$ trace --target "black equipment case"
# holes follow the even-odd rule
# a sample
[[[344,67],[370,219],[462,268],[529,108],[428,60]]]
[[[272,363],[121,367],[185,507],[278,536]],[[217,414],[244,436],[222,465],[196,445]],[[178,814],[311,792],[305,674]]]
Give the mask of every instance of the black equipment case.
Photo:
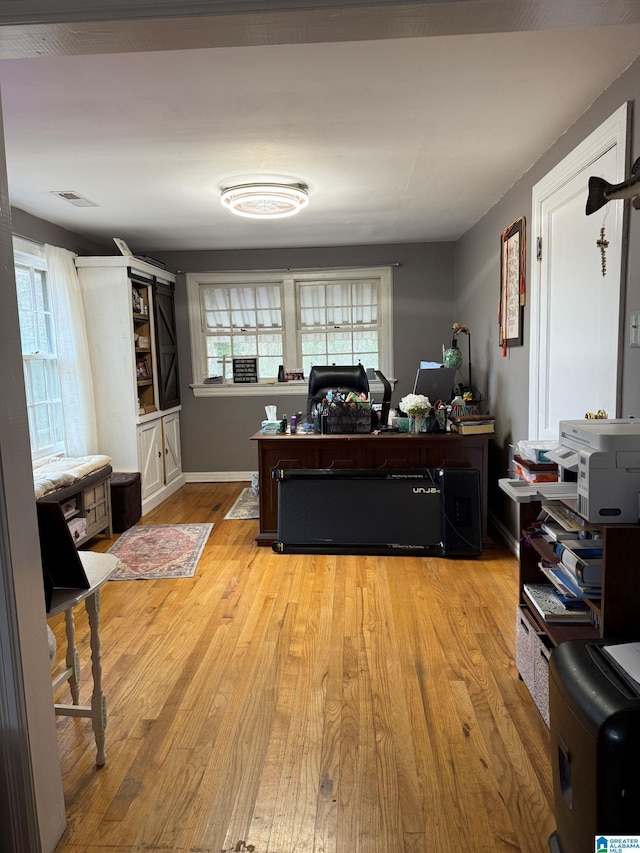
[[[394,554],[417,556],[475,556],[482,553],[480,472],[473,468],[425,469],[390,470],[350,469],[292,469],[276,470],[273,475],[278,482],[278,517],[277,540],[272,547],[278,553],[314,553]]]
[[[556,828],[549,841],[550,850],[554,853],[583,853],[594,850],[596,836],[640,835],[640,695],[637,685],[623,673],[602,649],[604,645],[616,644],[616,640],[573,640],[562,643],[551,653],[549,671],[550,732]]]

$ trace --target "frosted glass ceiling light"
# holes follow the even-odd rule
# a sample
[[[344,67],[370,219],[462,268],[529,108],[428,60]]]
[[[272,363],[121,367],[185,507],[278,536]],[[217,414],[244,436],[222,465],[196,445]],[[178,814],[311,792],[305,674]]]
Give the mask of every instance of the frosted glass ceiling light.
[[[294,215],[304,208],[309,203],[308,187],[303,184],[253,183],[247,183],[224,188],[221,193],[221,203],[235,214],[249,218],[267,219],[282,218]]]

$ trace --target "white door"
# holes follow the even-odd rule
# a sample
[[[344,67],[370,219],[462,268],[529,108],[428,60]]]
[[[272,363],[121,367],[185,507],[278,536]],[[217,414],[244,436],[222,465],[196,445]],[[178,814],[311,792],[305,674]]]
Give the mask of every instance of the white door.
[[[179,414],[176,412],[163,417],[164,455],[164,478],[166,485],[174,480],[181,472],[180,436],[179,427]]]
[[[164,482],[162,444],[162,434],[161,419],[157,419],[138,426],[138,454],[141,473],[141,495],[143,500],[163,487]]]
[[[597,174],[613,184],[625,179],[627,124],[627,110],[625,105],[533,188],[533,244],[531,248],[531,335],[530,360],[529,438],[557,440],[559,420],[584,418],[586,411],[605,410],[610,418],[618,416],[621,299],[622,281],[623,201],[614,201],[587,217],[585,211],[589,177]],[[602,254],[597,244],[603,226],[608,244],[605,250],[606,274],[602,275]]]

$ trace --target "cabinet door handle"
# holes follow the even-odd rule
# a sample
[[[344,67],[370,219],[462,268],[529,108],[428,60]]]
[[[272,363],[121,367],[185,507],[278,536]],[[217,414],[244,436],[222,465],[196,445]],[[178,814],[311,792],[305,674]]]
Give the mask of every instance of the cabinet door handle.
[[[158,457],[161,458],[161,451],[158,451]]]

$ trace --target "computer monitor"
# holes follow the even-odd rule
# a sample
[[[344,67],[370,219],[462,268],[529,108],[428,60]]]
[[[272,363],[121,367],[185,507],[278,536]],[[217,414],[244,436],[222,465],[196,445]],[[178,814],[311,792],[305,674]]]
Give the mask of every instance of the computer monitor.
[[[413,393],[427,396],[432,404],[440,400],[448,404],[452,398],[456,372],[455,368],[449,368],[442,367],[438,368],[419,368],[416,375]]]

